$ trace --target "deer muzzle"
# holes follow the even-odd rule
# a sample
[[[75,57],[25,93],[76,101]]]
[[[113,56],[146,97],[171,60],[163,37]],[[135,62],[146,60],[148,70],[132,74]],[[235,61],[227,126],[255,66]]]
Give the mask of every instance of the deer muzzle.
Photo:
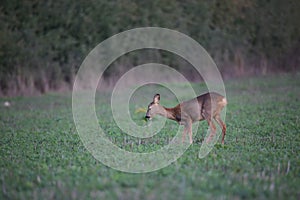
[[[147,115],[145,117],[146,120],[151,120],[151,117]]]

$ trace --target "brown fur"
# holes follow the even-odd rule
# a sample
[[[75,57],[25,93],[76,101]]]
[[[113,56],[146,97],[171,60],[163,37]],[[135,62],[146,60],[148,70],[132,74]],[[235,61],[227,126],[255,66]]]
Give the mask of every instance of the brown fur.
[[[160,95],[158,94],[155,95],[153,101],[149,104],[148,109],[146,114],[146,118],[151,118],[157,114],[167,117],[169,119],[177,121],[181,125],[185,126],[182,139],[184,143],[186,133],[190,134],[189,135],[190,143],[192,143],[192,123],[199,121],[206,120],[210,128],[211,133],[207,141],[208,142],[213,138],[216,132],[216,127],[212,120],[215,120],[219,124],[222,129],[222,144],[224,144],[224,140],[226,133],[226,127],[225,123],[221,120],[220,115],[222,110],[227,104],[226,98],[219,94],[214,92],[211,93],[206,93],[193,99],[183,102],[172,108],[168,108],[164,107],[159,104],[160,99]]]

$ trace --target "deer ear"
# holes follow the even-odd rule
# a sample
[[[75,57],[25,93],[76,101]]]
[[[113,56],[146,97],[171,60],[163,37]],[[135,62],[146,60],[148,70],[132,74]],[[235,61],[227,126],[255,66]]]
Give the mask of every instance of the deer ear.
[[[158,104],[159,104],[160,98],[160,94],[156,94],[153,99],[153,103]]]

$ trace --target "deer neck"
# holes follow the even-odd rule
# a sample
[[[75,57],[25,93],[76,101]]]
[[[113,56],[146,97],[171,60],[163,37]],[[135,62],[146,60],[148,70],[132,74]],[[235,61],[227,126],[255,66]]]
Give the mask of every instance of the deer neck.
[[[179,111],[180,113],[180,107],[179,105],[173,108],[169,108],[163,107],[164,111],[162,114],[164,116],[169,119],[177,121],[179,120],[175,117],[181,114],[177,112]]]

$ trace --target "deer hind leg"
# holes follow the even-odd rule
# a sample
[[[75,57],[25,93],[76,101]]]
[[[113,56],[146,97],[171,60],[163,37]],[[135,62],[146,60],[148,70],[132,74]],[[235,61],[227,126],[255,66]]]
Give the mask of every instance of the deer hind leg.
[[[216,121],[220,126],[222,130],[222,144],[224,144],[224,140],[226,133],[226,124],[221,120],[220,115],[216,115],[214,118]]]
[[[207,143],[208,143],[212,140],[216,133],[216,127],[213,122],[210,113],[205,110],[203,110],[202,113],[202,115],[207,122],[209,126],[210,130],[210,134],[207,139],[206,142]]]
[[[208,143],[213,139],[216,134],[216,127],[213,122],[209,117],[207,120],[207,121],[210,128],[210,135],[208,137],[206,142]]]

